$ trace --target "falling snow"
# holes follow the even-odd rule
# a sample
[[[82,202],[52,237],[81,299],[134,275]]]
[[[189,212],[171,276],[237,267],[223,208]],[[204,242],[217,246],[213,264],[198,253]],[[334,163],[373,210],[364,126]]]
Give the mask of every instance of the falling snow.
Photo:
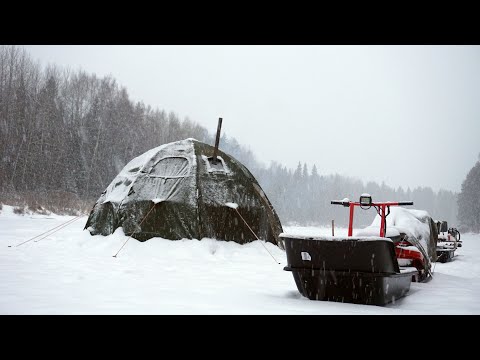
[[[291,273],[283,270],[286,263],[285,252],[272,244],[255,241],[244,245],[210,239],[169,241],[150,240],[142,243],[130,238],[117,258],[112,257],[127,239],[120,228],[110,236],[92,236],[83,229],[86,217],[37,242],[38,238],[16,247],[20,243],[68,221],[74,218],[54,215],[15,215],[11,207],[4,205],[0,215],[0,314],[480,314],[480,263],[480,235],[462,234],[463,247],[456,250],[454,261],[447,263],[436,263],[433,279],[426,283],[413,283],[407,296],[384,307],[308,300],[299,294]],[[331,228],[297,227],[283,227],[286,233],[321,237],[330,234]],[[346,235],[346,229],[338,228],[335,235]],[[278,265],[262,245],[280,261]]]

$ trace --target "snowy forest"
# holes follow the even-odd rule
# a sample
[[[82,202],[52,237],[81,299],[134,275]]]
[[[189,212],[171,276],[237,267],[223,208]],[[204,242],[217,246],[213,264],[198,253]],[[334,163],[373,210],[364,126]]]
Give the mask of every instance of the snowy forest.
[[[128,161],[153,147],[190,137],[214,145],[214,129],[207,129],[187,117],[182,119],[173,111],[155,108],[141,102],[134,102],[129,97],[128,91],[111,76],[99,77],[81,70],[74,71],[53,65],[43,67],[19,46],[0,46],[0,203],[38,211],[48,210],[60,213],[88,212],[102,192]],[[434,219],[449,221],[449,226],[459,226],[480,231],[478,190],[480,183],[480,164],[469,181],[463,182],[461,195],[445,190],[434,192],[428,185],[412,189],[394,188],[368,180],[322,173],[322,162],[310,166],[300,161],[295,169],[288,169],[277,161],[266,165],[258,161],[254,153],[228,134],[228,119],[224,119],[224,128],[219,148],[242,162],[255,176],[271,201],[283,224],[312,225],[328,225],[333,219],[340,227],[348,223],[348,209],[330,205],[330,200],[348,198],[355,200],[364,192],[370,193],[375,200],[414,201],[413,208],[427,210]],[[368,225],[376,214],[372,210],[359,212],[356,225]],[[458,196],[474,203],[468,208],[457,209]],[[457,222],[457,212],[466,221]]]

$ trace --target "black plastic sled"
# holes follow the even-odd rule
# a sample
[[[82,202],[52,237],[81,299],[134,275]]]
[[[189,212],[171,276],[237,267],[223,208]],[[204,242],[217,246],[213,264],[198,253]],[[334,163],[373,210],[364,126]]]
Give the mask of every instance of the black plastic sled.
[[[382,238],[373,239],[357,237],[340,238],[324,237],[311,237],[280,234],[284,242],[287,258],[287,265],[284,270],[292,272],[298,290],[301,294],[309,299],[375,305],[384,305],[402,297],[409,291],[412,280],[416,280],[418,276],[418,271],[412,267],[400,269],[396,258],[394,244],[390,239]]]

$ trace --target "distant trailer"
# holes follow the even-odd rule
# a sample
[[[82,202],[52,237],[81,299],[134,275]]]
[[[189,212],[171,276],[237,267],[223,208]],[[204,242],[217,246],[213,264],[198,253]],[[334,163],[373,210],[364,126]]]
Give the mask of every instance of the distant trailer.
[[[461,236],[459,231],[455,228],[448,228],[448,224],[447,221],[437,221],[438,239],[436,250],[437,258],[437,262],[445,263],[453,260],[455,251],[458,247],[462,247]]]

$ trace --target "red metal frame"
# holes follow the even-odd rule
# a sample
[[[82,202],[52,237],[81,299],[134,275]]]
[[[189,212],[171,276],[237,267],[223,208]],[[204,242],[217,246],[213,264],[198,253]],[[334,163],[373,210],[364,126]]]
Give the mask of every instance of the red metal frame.
[[[400,206],[399,202],[372,202],[369,206],[376,206],[380,207],[381,224],[380,227],[380,237],[384,237],[385,235],[384,231],[386,218],[385,213],[387,207],[392,206]],[[351,237],[353,233],[353,223],[354,207],[357,206],[361,206],[360,202],[349,202],[350,214],[349,219],[348,236]],[[362,206],[366,206],[368,205],[364,205]]]
[[[331,204],[347,206],[349,207],[349,218],[348,237],[352,237],[353,233],[353,219],[355,206],[359,206],[365,208],[375,207],[381,218],[380,230],[379,237],[386,237],[385,231],[386,211],[390,212],[389,207],[394,206],[413,205],[412,201],[404,202],[373,202],[369,204],[362,204],[358,202],[334,200]],[[413,246],[409,242],[403,241],[395,245],[395,254],[397,259],[408,259],[412,260],[412,265],[419,270],[419,274],[425,270],[425,261],[424,257],[420,251],[412,248],[408,249],[402,246]]]

